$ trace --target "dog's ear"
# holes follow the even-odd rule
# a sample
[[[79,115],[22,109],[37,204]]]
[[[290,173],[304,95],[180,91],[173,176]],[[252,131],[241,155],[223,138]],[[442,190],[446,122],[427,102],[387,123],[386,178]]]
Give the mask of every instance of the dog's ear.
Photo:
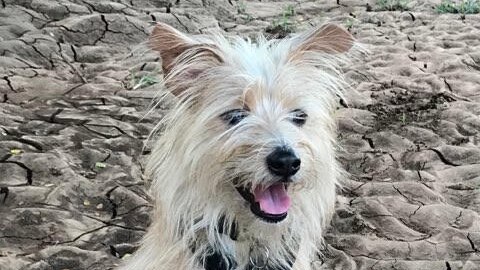
[[[312,52],[334,54],[344,53],[350,50],[354,43],[354,38],[348,31],[337,25],[329,23],[294,39],[294,49],[291,55],[292,59],[297,58],[308,52]]]
[[[148,42],[150,47],[154,50],[160,53],[162,61],[162,67],[164,74],[168,74],[172,68],[176,58],[188,49],[194,45],[194,41],[182,33],[178,31],[174,28],[166,24],[162,23],[157,23],[154,28],[151,34]]]
[[[219,65],[222,61],[217,48],[215,45],[202,43],[182,33],[169,25],[162,23],[157,23],[152,32],[149,39],[149,46],[154,50],[160,53],[162,61],[162,67],[164,76],[170,76],[178,60],[179,56],[183,55],[184,65],[181,70],[174,74],[174,81],[171,77],[166,83],[167,87],[173,94],[178,96],[187,88],[189,83],[205,70],[210,67]]]

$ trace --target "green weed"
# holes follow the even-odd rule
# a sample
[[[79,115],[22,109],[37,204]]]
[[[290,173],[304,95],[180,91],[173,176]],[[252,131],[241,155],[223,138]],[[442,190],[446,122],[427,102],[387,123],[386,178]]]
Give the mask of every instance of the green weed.
[[[246,6],[245,2],[241,1],[239,2],[238,2],[237,6],[237,10],[238,14],[246,14]]]
[[[159,79],[151,75],[145,75],[143,76],[134,80],[136,81],[133,85],[132,89],[134,90],[147,87],[158,83],[161,81]]]
[[[348,18],[345,23],[345,27],[349,30],[351,30],[353,28],[354,24],[354,19],[350,18]]]
[[[377,4],[379,10],[384,11],[405,11],[411,9],[409,8],[410,0],[377,0],[376,4]]]
[[[444,0],[443,2],[436,7],[436,11],[443,14],[448,13],[473,14],[480,13],[480,0],[462,0],[457,2],[450,0]]]
[[[293,17],[295,14],[295,10],[293,5],[289,5],[284,8],[284,9],[280,18],[274,19],[270,27],[269,26],[266,30],[267,33],[273,34],[279,37],[280,38],[284,37],[291,33],[295,31],[295,20],[294,22]]]

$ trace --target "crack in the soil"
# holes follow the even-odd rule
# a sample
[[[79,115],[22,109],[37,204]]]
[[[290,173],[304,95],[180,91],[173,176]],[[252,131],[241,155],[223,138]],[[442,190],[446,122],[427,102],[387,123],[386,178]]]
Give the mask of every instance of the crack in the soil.
[[[53,123],[55,123],[55,119],[57,115],[61,113],[63,110],[63,108],[58,108],[49,118],[48,122]]]
[[[188,33],[190,33],[190,31],[186,25],[182,22],[176,14],[172,12],[173,13],[171,13],[178,22],[185,30]]]
[[[111,219],[114,219],[117,215],[117,210],[118,206],[113,200],[111,197],[111,193],[116,189],[120,187],[121,186],[116,186],[114,187],[108,191],[107,192],[105,195],[107,199],[112,207],[112,212]]]
[[[15,56],[14,59],[21,62],[26,65],[29,67],[27,68],[34,69],[40,69],[42,68],[38,66],[34,66],[30,63],[23,59],[19,57]]]
[[[62,43],[57,42],[57,46],[59,50],[59,54],[64,62],[65,63],[72,69],[74,74],[78,76],[82,83],[86,85],[87,81],[83,74],[78,70],[64,54],[61,44]],[[77,61],[75,60],[76,56],[76,52],[73,48],[73,44],[69,47],[72,49],[72,53],[74,54],[74,61]]]
[[[4,92],[3,97],[2,103],[5,103],[9,100],[8,97],[7,93],[5,93]]]
[[[79,62],[78,59],[77,51],[76,50],[74,45],[72,44],[71,43],[70,48],[73,54],[73,58],[74,62]]]
[[[474,241],[473,243],[473,241],[470,237],[470,233],[467,233],[467,236],[466,236],[471,246],[471,247],[475,253],[478,252],[480,251],[476,248]]]
[[[0,190],[0,195],[3,194],[4,196],[3,200],[2,201],[2,202],[4,205],[9,194],[9,188],[7,187],[1,187]]]
[[[12,83],[9,78],[8,76],[4,76],[3,78],[7,83],[8,87],[9,85],[10,90],[16,93],[17,93],[17,90],[13,87]]]
[[[107,156],[100,162],[106,162],[111,156],[111,152],[108,152]]]
[[[446,270],[452,270],[450,263],[447,261],[445,262],[446,266]]]
[[[87,33],[80,30],[76,30],[72,29],[69,28],[64,25],[60,25],[57,27],[59,27],[67,31],[67,32],[78,33],[83,34],[87,34]]]
[[[124,135],[128,137],[133,138],[133,137],[128,134],[123,130],[117,126],[112,125],[108,125],[94,124],[85,123],[84,125],[92,126],[97,127],[104,127],[113,128],[115,129]],[[118,137],[120,136],[117,136],[114,138]]]
[[[416,18],[413,13],[409,12],[410,17],[411,15],[412,21],[414,21],[416,20]]]
[[[62,3],[59,3],[59,5],[63,7],[64,9],[65,7],[66,13],[67,14],[74,14],[76,13],[72,12],[68,6]]]
[[[89,215],[81,212],[77,210],[68,209],[57,205],[46,203],[38,202],[34,204],[55,208],[56,210],[68,212],[70,213],[73,212],[80,215],[91,219],[104,224],[108,226],[118,227],[121,228],[134,231],[145,231],[143,228],[131,227],[119,225],[112,222],[103,220],[94,216]],[[125,215],[133,211],[133,209],[125,213],[124,212],[121,216]],[[148,205],[142,205],[140,206],[144,206],[148,207]]]
[[[76,241],[82,237],[86,235],[100,230],[104,228],[108,227],[108,225],[104,225],[97,228],[87,231],[83,233],[82,233],[71,240],[66,241],[62,242],[57,243],[59,244],[65,244],[72,243]]]
[[[349,106],[345,99],[344,100],[341,96],[340,98],[337,94],[337,96],[339,99],[339,103],[342,107],[347,108],[349,108]]]
[[[101,14],[100,16],[101,20],[104,24],[104,30],[103,28],[102,33],[92,44],[96,46],[98,42],[102,41],[103,38],[104,40],[106,33],[107,33],[109,28],[108,23],[105,18],[105,15]]]
[[[443,78],[443,80],[445,84],[450,92],[453,92],[451,85],[448,83],[446,78]]]
[[[110,226],[117,227],[128,230],[136,231],[140,231],[144,232],[146,230],[142,228],[141,228],[118,225],[114,223],[107,221],[102,220],[93,216],[88,215],[83,213],[76,210],[68,209],[57,205],[45,203],[36,203],[34,204],[42,205],[55,208],[58,210],[69,212],[69,213],[73,212],[80,215],[91,219],[104,224],[104,225],[83,233],[74,238],[74,239],[58,243],[56,241],[55,245],[59,244],[72,243],[76,241],[82,237],[86,235],[102,229]]]
[[[105,26],[100,37],[96,39],[93,43],[93,45],[97,45],[98,42],[102,41],[105,37],[107,32],[109,32],[117,34],[123,34],[128,36],[131,37],[131,34],[127,33],[120,32],[118,31],[114,31],[109,28],[109,24],[104,14],[101,14],[100,16],[101,20]]]
[[[362,159],[362,160],[359,165],[359,168],[362,168],[364,166],[368,159],[368,155],[365,154]],[[363,171],[365,172],[366,167]]]
[[[1,139],[3,140],[9,140],[16,141],[29,145],[33,147],[37,150],[39,151],[43,151],[43,145],[35,141],[28,139],[20,137],[12,136],[6,136]]]
[[[418,204],[422,204],[420,205],[422,206],[426,205],[422,202],[413,198],[410,198],[408,197],[404,194],[394,185],[392,185],[395,190],[403,197],[409,202],[413,203],[411,204],[416,204],[418,207]]]
[[[113,245],[109,245],[109,249],[112,256],[113,255],[115,257],[120,258],[120,254]]]
[[[64,96],[69,94],[78,88],[85,85],[85,83],[81,83],[79,84],[78,84],[65,91],[62,95]]]
[[[392,153],[388,153],[388,154],[392,160],[393,162],[397,163],[397,161],[393,155]]]
[[[118,138],[122,136],[124,134],[115,135],[111,135],[100,132],[92,129],[86,126],[85,123],[84,124],[80,124],[82,127],[89,131],[93,133],[101,136],[107,139]]]
[[[67,241],[55,243],[58,244],[65,244],[72,243],[76,241],[84,236],[88,234],[90,234],[108,227],[111,226],[118,227],[123,229],[139,231],[145,231],[145,230],[137,228],[132,228],[125,226],[118,225],[109,223],[110,222],[102,222],[106,225],[101,226],[91,230],[84,232],[72,239]]]
[[[358,186],[354,188],[349,190],[349,192],[356,196],[357,196],[359,195],[355,193],[356,191],[368,183],[369,182],[364,182],[358,185]]]
[[[33,44],[31,46],[35,52],[47,61],[50,65],[50,67],[45,67],[48,69],[54,69],[55,67],[54,61],[53,61],[51,57],[47,57],[42,53],[39,51],[37,47]]]
[[[460,218],[462,217],[463,211],[460,211],[459,215],[456,217],[454,221],[452,221],[453,225],[451,226],[457,228],[459,223],[460,223]]]
[[[419,209],[423,206],[421,205],[420,204],[416,210],[415,209],[413,213],[409,215],[409,219],[416,214],[418,210],[421,210]]]
[[[357,203],[354,201],[358,199],[358,197],[355,198],[351,199],[348,204],[350,206],[352,206]]]
[[[370,265],[370,270],[373,270],[376,265],[380,263],[380,260],[377,260],[371,267]]]
[[[453,163],[453,162],[448,160],[443,154],[442,152],[437,149],[433,148],[429,148],[428,150],[430,150],[436,153],[440,160],[447,165],[458,167],[456,166],[460,166],[460,164]]]
[[[10,155],[4,160],[0,160],[0,163],[8,163],[15,164],[20,167],[26,171],[26,185],[32,185],[33,180],[32,179],[33,175],[33,171],[24,164],[23,163],[18,161],[12,161],[7,159],[12,155]]]
[[[82,0],[81,2],[86,5],[86,6],[90,13],[97,12],[98,12],[94,6],[90,3],[86,1],[84,1]]]
[[[420,170],[417,170],[417,174],[419,178],[419,181],[422,182],[423,182],[423,179],[421,175]]]

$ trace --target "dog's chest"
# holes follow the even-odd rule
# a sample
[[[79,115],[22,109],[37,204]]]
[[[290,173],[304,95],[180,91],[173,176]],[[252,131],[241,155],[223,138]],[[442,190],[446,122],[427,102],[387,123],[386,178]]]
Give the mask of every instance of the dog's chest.
[[[289,266],[285,267],[271,266],[269,262],[269,250],[265,247],[253,246],[249,243],[241,242],[237,239],[233,240],[228,235],[223,235],[225,245],[229,251],[225,254],[219,252],[210,247],[208,254],[199,260],[204,263],[204,269],[207,270],[290,270],[294,262],[294,259],[288,260]],[[257,249],[255,253],[251,251]]]

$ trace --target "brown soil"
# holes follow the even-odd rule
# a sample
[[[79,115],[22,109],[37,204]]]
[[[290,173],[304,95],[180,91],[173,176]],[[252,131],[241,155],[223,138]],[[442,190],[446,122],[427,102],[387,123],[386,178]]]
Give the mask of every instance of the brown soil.
[[[341,1],[239,1],[67,0],[0,0],[0,217],[0,270],[111,269],[136,248],[150,221],[151,200],[146,195],[142,169],[149,150],[142,151],[143,142],[168,105],[140,121],[158,89],[155,79],[161,77],[158,56],[144,49],[153,21],[167,22],[185,33],[202,33],[211,28],[219,28],[228,33],[254,37],[260,31],[278,37],[328,21],[344,24],[371,52],[344,69],[353,89],[347,93],[348,106],[338,109],[339,137],[344,149],[340,159],[351,175],[338,198],[337,211],[327,234],[323,256],[315,263],[318,269],[402,269],[421,270],[444,269],[480,270],[480,15],[437,14],[433,8],[440,0],[412,1],[410,11],[382,11],[374,1],[347,0]],[[278,26],[290,4],[295,9],[288,28]]]

